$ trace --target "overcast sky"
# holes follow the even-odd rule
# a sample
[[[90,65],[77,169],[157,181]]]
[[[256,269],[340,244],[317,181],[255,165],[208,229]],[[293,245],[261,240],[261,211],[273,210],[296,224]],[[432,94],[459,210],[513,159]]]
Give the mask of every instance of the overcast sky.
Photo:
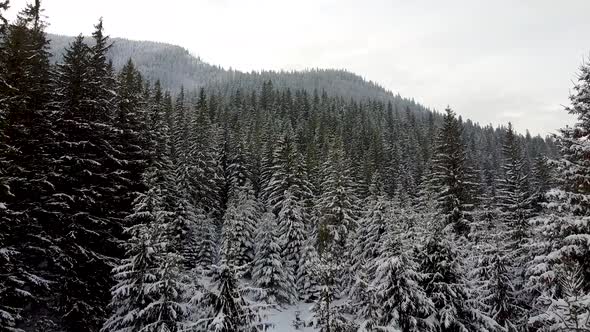
[[[590,54],[590,0],[493,0],[400,1],[394,0],[292,0],[288,1],[268,0],[255,1],[241,0],[100,0],[44,0],[43,5],[50,24],[47,32],[70,35],[89,34],[99,16],[104,18],[106,32],[114,37],[160,41],[181,45],[208,62],[245,71],[267,69],[342,68],[356,73],[406,97],[412,97],[427,106],[441,111],[448,104],[464,117],[484,124],[491,123],[495,125],[511,121],[521,133],[528,128],[534,134],[547,134],[571,120],[561,106],[568,103],[567,98],[580,63]],[[26,0],[11,0],[13,10],[23,5]]]

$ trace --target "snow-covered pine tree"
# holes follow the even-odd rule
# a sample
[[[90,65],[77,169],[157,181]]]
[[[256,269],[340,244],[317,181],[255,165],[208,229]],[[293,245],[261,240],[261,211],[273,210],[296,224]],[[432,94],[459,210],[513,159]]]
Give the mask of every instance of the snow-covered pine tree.
[[[478,213],[478,220],[474,225],[470,238],[472,239],[472,254],[463,262],[472,269],[468,274],[473,291],[474,307],[489,317],[493,318],[502,328],[508,331],[520,331],[524,327],[526,310],[523,306],[521,286],[516,271],[523,266],[513,264],[513,251],[506,239],[510,226],[497,216],[500,212],[494,203],[490,200],[485,209]]]
[[[3,17],[0,22],[0,285],[0,330],[19,331],[23,323],[28,323],[31,328],[43,328],[45,319],[36,308],[47,308],[46,296],[51,274],[47,271],[54,266],[57,255],[55,238],[47,235],[51,230],[42,222],[46,217],[41,198],[52,193],[51,184],[45,180],[48,164],[57,156],[49,153],[43,153],[54,139],[50,124],[51,71],[48,50],[49,44],[44,31],[46,24],[42,19],[40,1],[34,1],[18,14],[16,20],[10,23]],[[8,7],[8,1],[0,1],[0,16]],[[38,302],[36,307],[30,305]]]
[[[207,312],[208,320],[207,331],[222,332],[246,332],[257,331],[270,325],[263,321],[264,317],[259,310],[262,308],[259,304],[254,303],[246,298],[245,289],[240,287],[235,268],[222,259],[219,265],[214,265],[212,282],[213,288],[210,294],[210,306],[208,314]]]
[[[115,111],[114,118],[114,125],[118,129],[114,136],[113,143],[116,153],[116,158],[120,165],[120,171],[116,180],[120,184],[116,189],[111,198],[113,209],[117,218],[124,218],[132,208],[133,202],[137,192],[145,191],[144,185],[141,178],[148,164],[149,152],[149,141],[147,109],[147,102],[149,98],[149,92],[144,93],[143,78],[130,58],[117,76],[118,90],[118,106]]]
[[[554,173],[550,166],[548,161],[548,157],[541,155],[534,160],[532,171],[533,179],[533,188],[539,198],[540,199],[544,199],[545,194],[554,187],[555,180],[554,179]]]
[[[306,168],[303,157],[298,150],[293,132],[290,125],[287,125],[283,133],[275,144],[275,148],[272,154],[272,165],[268,171],[270,178],[264,191],[264,195],[270,208],[276,216],[283,207],[285,198],[285,191],[290,190],[294,200],[301,202],[310,197],[312,192],[310,183],[307,178]]]
[[[344,315],[344,308],[335,302],[338,291],[336,283],[339,275],[339,268],[335,260],[330,252],[325,252],[315,266],[315,272],[319,285],[319,295],[315,301],[311,309],[313,313],[311,324],[313,326],[321,332],[340,331],[347,332],[356,330],[353,323]]]
[[[532,201],[532,196],[529,192],[528,176],[523,169],[525,165],[518,138],[513,129],[511,124],[509,123],[504,139],[502,150],[504,157],[504,162],[502,166],[503,173],[503,177],[499,179],[495,198],[500,212],[499,216],[503,222],[508,224],[508,233],[503,241],[509,241],[515,258],[522,258],[522,247],[528,236],[529,232],[528,221],[533,216]]]
[[[184,88],[182,87],[174,102],[172,113],[170,117],[171,147],[171,159],[176,165],[181,162],[181,157],[187,157],[188,152],[188,147],[189,123],[187,113],[187,106],[185,100]]]
[[[276,138],[275,130],[273,120],[271,116],[264,118],[263,127],[261,130],[261,142],[263,146],[259,148],[260,155],[257,156],[259,163],[258,170],[254,170],[258,177],[257,181],[260,189],[260,193],[267,202],[268,198],[268,194],[267,194],[270,182],[273,175],[273,155],[275,150]]]
[[[436,146],[432,161],[430,177],[428,180],[431,192],[436,193],[440,211],[445,215],[448,224],[452,224],[457,234],[466,235],[469,231],[469,227],[468,212],[471,208],[471,187],[472,185],[469,174],[470,170],[467,166],[465,148],[462,139],[462,124],[456,117],[454,112],[448,107],[445,111],[443,124],[439,131],[436,142]]]
[[[104,36],[102,22],[98,22],[92,35],[94,40],[93,47],[86,46],[82,36],[74,40],[64,55],[64,63],[59,65],[55,82],[56,99],[53,125],[59,134],[51,149],[62,157],[50,164],[50,180],[53,184],[56,192],[48,198],[47,206],[60,230],[56,235],[60,240],[59,247],[62,251],[59,269],[60,280],[56,295],[57,311],[63,315],[63,328],[69,332],[84,329],[98,329],[104,319],[106,306],[109,300],[110,273],[115,259],[122,256],[118,241],[121,237],[122,226],[120,218],[122,207],[115,202],[113,193],[119,185],[123,185],[117,175],[124,171],[115,157],[117,153],[113,143],[117,131],[113,119],[116,107],[116,88],[112,69],[105,56],[110,47],[108,37]]]
[[[418,146],[415,135],[416,134],[408,132],[401,132],[400,135],[397,150],[397,168],[396,173],[399,174],[396,191],[399,198],[404,202],[412,199],[417,192],[417,186],[420,180],[418,170],[419,160],[418,151]],[[403,123],[404,126],[408,126],[408,123]]]
[[[197,235],[198,233],[198,262],[201,268],[208,269],[210,268],[211,264],[215,261],[217,252],[216,251],[216,241],[218,240],[217,229],[217,225],[214,218],[209,214],[205,214],[203,220],[198,226]]]
[[[382,184],[380,175],[376,172],[372,178],[372,182],[369,188],[371,195],[367,197],[365,206],[369,206],[362,217],[359,220],[351,257],[351,265],[352,271],[361,271],[363,268],[367,272],[368,267],[372,265],[373,261],[380,256],[380,252],[384,236],[386,232],[386,224],[389,216],[391,205],[385,196],[385,192]]]
[[[185,115],[187,123],[187,140],[186,144],[187,150],[186,160],[191,176],[191,194],[194,199],[194,208],[203,213],[203,217],[198,224],[195,235],[199,253],[198,262],[202,268],[208,269],[215,260],[215,249],[217,237],[217,228],[223,215],[222,205],[226,202],[222,202],[223,172],[221,166],[221,147],[224,143],[218,126],[212,123],[209,104],[205,90],[201,88],[191,109]]]
[[[375,327],[380,304],[376,300],[375,289],[370,285],[371,280],[368,276],[367,271],[363,269],[355,273],[353,281],[349,292],[349,296],[344,305],[344,309],[347,313],[351,313],[359,323],[359,332],[372,331]]]
[[[282,259],[285,266],[285,272],[289,274],[289,279],[295,279],[298,275],[301,261],[303,242],[305,238],[307,214],[306,207],[306,200],[312,196],[312,184],[308,181],[306,167],[303,156],[298,150],[294,133],[289,123],[285,127],[282,134],[279,138],[272,153],[272,162],[269,168],[263,172],[268,178],[268,182],[262,194],[266,199],[271,210],[278,218],[278,233]]]
[[[158,182],[157,169],[153,168],[145,175],[145,183],[148,188],[147,192],[138,196],[136,200],[134,212],[125,219],[131,225],[125,230],[129,237],[126,244],[126,256],[117,267],[113,268],[114,278],[118,283],[111,289],[112,297],[110,305],[113,313],[105,323],[102,330],[106,332],[127,331],[140,331],[145,324],[149,323],[143,315],[143,311],[151,302],[150,292],[146,286],[156,280],[157,257],[159,248],[156,247],[157,235],[157,224],[163,222],[169,217],[170,212],[162,210],[163,206],[162,198],[165,193],[162,189],[162,184]]]
[[[450,332],[455,331],[491,331],[500,330],[500,326],[491,318],[480,311],[476,302],[471,297],[471,289],[464,272],[463,259],[451,234],[439,227],[434,229],[423,248],[418,251],[418,260],[420,271],[424,276],[421,282],[426,294],[434,304],[434,316],[438,331]]]
[[[289,279],[294,279],[302,273],[300,271],[305,241],[308,237],[306,230],[306,226],[304,222],[305,216],[305,211],[302,202],[298,200],[294,193],[295,189],[292,186],[285,191],[281,209],[278,214],[278,227],[279,241],[281,248],[281,258],[285,268],[285,272],[289,275]]]
[[[148,121],[148,134],[149,158],[148,169],[152,170],[157,170],[157,180],[160,185],[163,192],[164,208],[167,211],[172,211],[174,205],[171,203],[173,196],[173,182],[174,168],[170,156],[171,151],[170,147],[171,141],[170,129],[168,125],[166,110],[167,108],[165,97],[161,88],[160,82],[156,80],[151,96],[149,96],[147,113]]]
[[[566,127],[560,130],[560,134],[555,137],[560,153],[560,159],[548,161],[558,175],[556,181],[559,188],[548,191],[545,212],[533,220],[535,231],[536,257],[528,269],[529,277],[529,288],[533,289],[539,300],[543,298],[564,299],[563,291],[556,281],[560,272],[576,265],[580,267],[583,282],[581,288],[586,293],[590,288],[590,228],[590,160],[590,77],[590,64],[585,63],[581,66],[578,79],[570,96],[571,105],[565,110],[577,117],[577,122],[571,127]],[[543,301],[537,301],[532,315],[538,315],[547,311],[547,304]]]
[[[327,159],[322,165],[322,181],[320,195],[316,202],[315,207],[318,246],[318,250],[321,256],[327,251],[331,252],[336,264],[341,265],[339,280],[336,284],[342,291],[346,291],[350,285],[352,277],[350,270],[352,243],[355,237],[359,212],[358,199],[356,192],[357,187],[351,173],[350,161],[345,155],[342,144],[337,138],[333,143]]]
[[[209,108],[206,94],[204,88],[201,88],[198,96],[191,113],[188,114],[189,128],[188,156],[193,180],[194,194],[197,200],[197,207],[201,209],[211,218],[215,219],[220,218],[223,212],[221,210],[220,193],[221,189],[220,184],[222,170],[219,164],[219,152],[221,144],[220,131],[217,125],[213,124],[210,119]]]
[[[134,212],[125,219],[130,225],[127,229],[129,237],[126,248],[126,257],[113,271],[117,285],[113,287],[111,304],[112,314],[103,327],[103,331],[158,331],[163,328],[173,331],[184,324],[187,312],[189,294],[185,293],[190,286],[186,284],[185,273],[180,264],[182,257],[178,255],[179,245],[173,226],[178,226],[180,216],[191,216],[191,214],[175,214],[169,209],[175,206],[169,204],[169,197],[176,188],[172,184],[174,171],[169,156],[169,132],[165,116],[164,102],[159,82],[156,82],[149,104],[147,115],[148,121],[148,149],[149,160],[148,169],[144,175],[144,185],[148,190],[137,197]]]
[[[235,188],[230,197],[226,211],[223,220],[223,247],[228,249],[225,258],[229,264],[245,268],[248,271],[252,271],[252,265],[255,255],[255,240],[257,227],[257,223],[261,214],[261,207],[254,195],[252,185],[250,181],[246,181],[242,186]]]
[[[256,251],[253,264],[252,279],[257,288],[261,288],[264,292],[258,299],[270,304],[291,304],[295,299],[295,286],[293,277],[287,270],[287,268],[282,260],[277,228],[276,221],[276,217],[271,213],[265,213],[262,218],[262,222],[259,227],[258,231]]]
[[[485,297],[485,302],[489,309],[488,315],[494,318],[496,321],[504,330],[512,332],[521,331],[523,322],[522,317],[526,312],[521,305],[521,301],[518,290],[513,281],[512,262],[508,261],[508,255],[496,252],[498,253],[488,256],[487,279],[484,284],[484,287],[479,289]]]
[[[492,209],[478,216],[483,220],[477,223],[476,230],[471,236],[474,240],[472,256],[466,262],[471,268],[469,275],[473,289],[473,298],[475,307],[488,316],[492,318],[506,331],[522,331],[526,322],[526,310],[523,306],[523,293],[515,271],[523,266],[516,266],[512,260],[512,250],[509,243],[505,243],[506,234],[509,233],[509,226],[496,216],[496,209],[492,207]]]
[[[375,293],[376,308],[377,312],[372,314],[375,319],[375,327],[381,329],[397,329],[403,331],[434,331],[436,328],[428,318],[434,311],[434,305],[422,288],[421,283],[425,276],[418,271],[418,266],[408,252],[403,250],[401,242],[399,238],[400,234],[396,234],[390,230],[387,234],[384,242],[381,256],[374,263],[375,278],[371,282],[370,286]]]
[[[117,283],[112,290],[112,294],[113,298],[109,306],[113,311],[110,317],[106,321],[102,330],[111,332],[120,331],[136,331],[140,330],[143,324],[143,318],[140,317],[140,312],[149,302],[147,299],[147,293],[143,285],[152,277],[150,273],[154,264],[152,255],[154,250],[151,242],[152,238],[147,225],[142,223],[126,229],[126,232],[130,237],[127,243],[127,257],[114,270],[114,278]]]
[[[190,286],[188,282],[187,276],[182,269],[183,264],[181,255],[176,254],[169,244],[173,240],[164,234],[170,232],[164,228],[168,225],[164,224],[156,228],[158,232],[154,246],[158,248],[156,260],[157,267],[153,273],[154,278],[148,281],[144,286],[149,296],[152,300],[140,313],[140,318],[144,325],[142,331],[150,332],[171,331],[169,332],[183,331],[188,323]]]
[[[318,219],[319,235],[318,233],[319,248],[320,254],[327,250],[331,250],[340,254],[333,257],[342,257],[345,246],[349,233],[355,231],[356,227],[358,210],[357,203],[357,198],[354,191],[354,182],[350,174],[350,166],[348,161],[345,156],[341,142],[337,142],[333,144],[327,160],[322,166],[322,178],[321,193],[316,205],[316,211]]]
[[[198,148],[197,137],[192,137],[198,128],[191,128],[192,123],[188,110],[183,88],[177,96],[173,109],[168,109],[167,122],[173,124],[170,128],[170,158],[174,165],[174,184],[171,188],[168,197],[172,206],[174,220],[171,224],[171,229],[173,233],[175,252],[183,257],[183,262],[189,271],[211,256],[212,249],[204,250],[213,240],[210,233],[211,221],[205,209],[209,209],[209,205],[203,204],[202,199],[206,193],[202,192],[201,187],[207,188],[208,182],[197,181],[202,179],[197,169],[201,170],[200,157],[197,153]],[[205,259],[200,258],[201,253],[207,255]]]
[[[548,303],[547,310],[541,314],[530,319],[529,323],[542,331],[590,331],[590,293],[584,292],[583,287],[584,282],[580,267],[575,266],[567,266],[565,270],[561,271],[558,276],[559,286],[561,294],[560,298],[543,298],[542,300]]]
[[[187,270],[193,269],[198,265],[199,259],[199,246],[198,237],[199,225],[202,225],[206,220],[205,216],[203,211],[195,207],[192,190],[189,170],[189,166],[184,156],[181,156],[181,161],[176,167],[174,180],[176,184],[175,191],[176,206],[172,212],[172,224],[171,231],[173,232],[172,237],[175,242],[170,245],[174,246],[176,253],[182,256],[182,260]]]
[[[527,253],[527,243],[530,236],[529,220],[534,214],[532,207],[533,197],[529,192],[528,176],[524,169],[525,164],[519,141],[517,136],[509,123],[504,139],[502,149],[504,160],[502,167],[503,177],[498,180],[495,199],[497,218],[495,226],[492,230],[495,243],[488,251],[488,256],[485,260],[490,266],[492,287],[488,290],[492,292],[493,305],[492,310],[499,310],[495,313],[499,324],[508,329],[519,329],[525,323],[526,307],[528,303],[523,294],[525,266],[530,259]]]
[[[298,273],[295,278],[295,282],[298,292],[299,298],[306,302],[310,302],[316,299],[319,295],[319,289],[318,278],[316,274],[316,267],[319,263],[319,257],[316,248],[315,249],[313,238],[307,238],[302,249],[302,254],[300,258]]]
[[[228,159],[227,173],[228,191],[230,193],[237,188],[242,187],[248,181],[252,181],[251,169],[251,165],[249,165],[248,156],[248,152],[245,147],[243,141],[235,139],[234,140],[235,147]]]
[[[376,172],[372,178],[371,184],[369,187],[370,195],[365,200],[368,207],[363,216],[359,221],[359,226],[355,234],[351,256],[350,273],[352,277],[347,303],[347,310],[353,313],[363,321],[361,325],[363,329],[368,331],[373,327],[375,320],[376,306],[374,289],[369,285],[374,276],[375,261],[381,254],[381,250],[387,227],[391,205],[389,200],[386,199],[380,175]]]

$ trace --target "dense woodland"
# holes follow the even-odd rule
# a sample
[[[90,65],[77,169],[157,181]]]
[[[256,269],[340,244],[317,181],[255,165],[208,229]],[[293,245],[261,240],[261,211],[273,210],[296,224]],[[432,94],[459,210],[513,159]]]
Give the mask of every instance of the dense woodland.
[[[109,60],[112,45],[99,20],[91,37],[74,37],[53,64],[39,0],[27,6],[12,23],[1,17],[9,3],[0,3],[0,331],[102,331],[106,332],[189,331],[263,331],[270,327],[265,315],[295,303],[308,303],[313,316],[294,319],[293,330],[311,326],[318,331],[590,331],[590,65],[582,65],[566,111],[578,117],[576,124],[546,138],[517,134],[509,124],[502,127],[481,126],[457,116],[450,108],[439,114],[393,94],[359,97],[333,85],[329,91],[313,86],[292,89],[286,81],[306,74],[272,73],[284,83],[238,75],[222,84],[164,88],[155,76],[147,79],[130,58],[118,67]]]

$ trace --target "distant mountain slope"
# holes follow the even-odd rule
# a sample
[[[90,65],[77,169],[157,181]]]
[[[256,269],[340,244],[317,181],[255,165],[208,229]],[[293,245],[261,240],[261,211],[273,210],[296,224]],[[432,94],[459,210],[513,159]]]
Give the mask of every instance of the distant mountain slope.
[[[149,80],[159,79],[165,88],[175,91],[179,90],[182,85],[189,91],[204,86],[217,89],[221,93],[232,91],[237,88],[246,90],[260,88],[264,81],[272,80],[274,86],[279,88],[304,89],[311,93],[316,89],[320,91],[324,90],[330,95],[361,100],[369,98],[384,101],[393,101],[416,110],[423,110],[423,106],[415,104],[412,100],[403,98],[388,91],[374,82],[368,81],[357,75],[344,70],[320,69],[313,69],[301,71],[268,71],[247,73],[234,70],[229,70],[203,62],[200,58],[195,57],[182,47],[164,43],[145,41],[136,41],[119,38],[113,38],[114,45],[111,50],[111,57],[115,68],[119,69],[131,57],[138,68]],[[51,43],[55,61],[60,61],[65,47],[74,39],[70,36],[50,35]]]
[[[228,72],[219,67],[210,65],[193,56],[184,48],[168,44],[148,41],[135,41],[119,38],[114,38],[110,54],[114,67],[120,69],[131,57],[141,73],[151,80],[159,79],[164,87],[171,90],[179,90],[181,85],[189,88],[202,86],[207,82],[214,82],[227,78]],[[50,35],[52,51],[55,61],[60,61],[64,50],[74,38],[68,36]]]

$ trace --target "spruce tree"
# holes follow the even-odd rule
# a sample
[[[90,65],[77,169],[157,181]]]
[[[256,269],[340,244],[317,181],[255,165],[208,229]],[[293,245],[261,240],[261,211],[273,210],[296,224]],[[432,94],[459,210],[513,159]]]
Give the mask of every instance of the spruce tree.
[[[429,181],[430,187],[432,192],[436,193],[440,211],[445,215],[448,224],[453,225],[456,233],[462,235],[466,235],[469,231],[469,226],[468,213],[471,207],[471,189],[472,184],[469,175],[470,171],[466,163],[466,154],[462,139],[462,126],[451,109],[447,108],[445,112],[443,124],[439,131],[436,142],[435,152],[432,161],[432,169]]]
[[[489,309],[489,315],[495,319],[495,321],[507,331],[520,331],[522,328],[522,318],[524,311],[521,305],[518,290],[513,281],[513,272],[511,268],[511,262],[508,261],[506,255],[496,254],[489,258],[490,260],[487,272],[488,280],[484,283],[485,287],[481,289],[482,293],[485,297],[485,303]]]
[[[370,285],[374,290],[376,303],[378,307],[373,315],[376,319],[375,326],[382,329],[392,328],[404,331],[432,331],[436,329],[427,318],[434,312],[434,305],[427,295],[421,285],[425,275],[418,272],[418,266],[411,256],[403,250],[400,240],[390,231],[383,245],[383,251],[380,257],[374,263],[375,276]]]
[[[260,225],[255,257],[253,262],[252,279],[257,288],[261,288],[264,292],[258,299],[270,304],[291,304],[295,299],[295,287],[293,277],[290,273],[282,260],[280,246],[278,240],[276,218],[271,213],[266,213],[263,217],[262,225]]]
[[[511,124],[509,124],[504,139],[502,150],[505,160],[502,168],[505,176],[498,181],[498,190],[496,195],[496,199],[502,220],[508,224],[510,234],[507,234],[506,240],[514,243],[512,249],[516,250],[520,250],[529,233],[528,228],[528,221],[533,216],[532,205],[532,196],[529,192],[528,184],[528,176],[524,170],[524,159],[520,147],[520,143],[517,136],[514,132]]]
[[[535,290],[537,297],[536,305],[533,315],[541,315],[547,311],[547,303],[541,299],[546,298],[558,300],[565,300],[567,296],[557,282],[557,277],[562,271],[566,271],[579,267],[582,281],[580,288],[585,295],[590,289],[590,264],[588,259],[590,252],[589,240],[590,232],[588,216],[590,212],[590,153],[588,148],[590,135],[590,102],[588,98],[590,94],[590,66],[586,63],[581,66],[579,75],[570,98],[571,105],[565,110],[577,117],[577,122],[571,127],[564,127],[556,137],[556,142],[559,148],[560,158],[549,162],[558,175],[557,188],[548,192],[547,197],[549,201],[543,214],[534,219],[536,256],[528,270],[529,276],[529,287]]]
[[[114,116],[114,124],[117,131],[114,135],[113,144],[116,154],[116,160],[120,166],[119,177],[115,180],[119,185],[112,196],[111,205],[117,218],[124,218],[127,213],[131,211],[135,193],[145,191],[141,178],[148,164],[149,152],[149,130],[148,126],[149,118],[147,113],[148,97],[144,94],[143,80],[141,75],[130,58],[118,75],[117,79],[118,91],[117,106]]]
[[[474,234],[474,245],[470,265],[472,270],[469,274],[471,278],[474,291],[474,301],[481,312],[492,318],[504,329],[510,331],[519,331],[523,329],[526,322],[527,307],[530,303],[524,303],[527,295],[523,288],[521,273],[524,263],[519,264],[515,263],[515,252],[511,242],[506,240],[510,230],[510,226],[497,216],[500,212],[496,209],[492,208],[481,215],[477,226],[478,230]]]
[[[265,196],[272,211],[276,216],[283,207],[285,198],[285,193],[289,188],[295,200],[301,201],[309,197],[311,193],[311,185],[307,179],[306,168],[301,153],[299,153],[297,147],[291,127],[287,126],[283,135],[281,135],[272,154],[272,165],[269,170],[270,178],[267,186],[265,190]]]
[[[64,252],[61,263],[58,311],[62,313],[67,330],[96,329],[102,324],[109,297],[110,271],[113,266],[113,259],[122,256],[117,243],[121,236],[120,212],[111,199],[115,190],[121,183],[116,175],[122,172],[120,165],[114,158],[117,152],[112,142],[116,129],[113,123],[113,115],[116,108],[113,73],[106,59],[106,54],[111,45],[103,34],[102,22],[98,22],[93,33],[94,44],[91,48],[83,42],[83,37],[78,37],[64,53],[64,63],[59,66],[55,83],[57,96],[56,106],[59,110],[55,124],[61,134],[53,147],[55,151],[67,157],[58,159],[52,166],[52,180],[56,191],[47,203],[54,216],[60,216],[55,221],[60,223],[60,249]],[[106,206],[113,208],[105,211]]]
[[[278,214],[278,221],[279,225],[278,229],[279,239],[281,247],[281,257],[286,269],[286,273],[289,274],[291,279],[295,279],[301,273],[300,271],[305,241],[307,237],[306,226],[304,222],[305,216],[305,211],[302,204],[295,196],[291,187],[285,191],[282,207]]]
[[[296,276],[295,281],[298,292],[299,298],[306,302],[310,302],[318,298],[319,294],[319,288],[318,277],[315,270],[317,265],[319,262],[319,257],[313,243],[313,239],[307,239],[303,247],[298,273]]]
[[[339,269],[331,253],[327,252],[320,259],[316,267],[315,273],[318,279],[319,285],[319,295],[315,301],[311,309],[313,313],[312,324],[317,330],[322,332],[339,331],[353,331],[355,330],[351,323],[343,313],[343,308],[335,303],[337,291],[336,284],[339,273]]]
[[[213,276],[212,280],[213,288],[210,295],[210,302],[209,323],[207,327],[207,331],[224,332],[244,332],[255,331],[269,326],[263,322],[263,317],[260,312],[260,306],[253,303],[246,298],[244,289],[240,287],[239,282],[236,276],[236,268],[228,264],[226,260],[222,260],[219,265],[213,267]]]
[[[248,271],[252,271],[252,264],[255,254],[255,239],[257,227],[257,223],[261,214],[261,208],[254,195],[251,183],[248,181],[241,186],[235,189],[230,198],[228,204],[224,217],[223,234],[224,247],[228,248],[226,260],[231,264],[235,266],[244,266]]]
[[[222,169],[220,165],[220,153],[222,142],[219,128],[211,122],[210,111],[205,90],[201,88],[192,112],[187,117],[189,131],[188,136],[188,158],[187,162],[190,168],[192,184],[192,194],[195,199],[195,208],[203,213],[204,217],[198,225],[198,230],[195,234],[199,252],[199,263],[201,267],[208,268],[214,261],[216,224],[221,218],[223,214],[222,207]]]
[[[172,228],[175,250],[176,253],[182,256],[182,260],[188,270],[195,268],[200,261],[199,256],[200,252],[198,246],[199,225],[202,225],[206,220],[204,212],[196,207],[193,198],[189,167],[185,158],[181,158],[182,162],[175,168],[175,180],[176,186],[173,187],[176,204],[173,209],[172,220]]]
[[[149,281],[145,286],[152,301],[141,313],[141,319],[144,325],[143,330],[156,332],[163,331],[182,331],[188,323],[187,319],[189,311],[189,305],[188,294],[190,285],[185,274],[182,269],[182,256],[175,253],[169,248],[168,238],[159,236],[155,246],[162,248],[157,261],[158,267],[154,274],[155,278]]]
[[[350,172],[350,165],[344,154],[342,147],[339,143],[335,143],[331,150],[328,158],[322,167],[322,176],[321,193],[316,205],[316,211],[318,215],[319,239],[319,251],[331,250],[337,252],[344,248],[350,232],[355,231],[357,219],[357,198],[354,189],[354,182]]]
[[[145,176],[145,181],[148,188],[147,192],[137,197],[134,212],[128,216],[126,220],[131,226],[126,229],[129,238],[126,245],[126,256],[117,267],[113,268],[114,278],[118,284],[112,288],[112,300],[110,306],[113,313],[103,326],[103,331],[140,331],[148,322],[143,315],[143,311],[151,303],[150,290],[146,288],[148,284],[156,280],[157,257],[159,248],[156,247],[158,233],[156,231],[158,223],[164,222],[169,217],[170,212],[163,210],[162,196],[166,193],[162,190],[162,184],[158,182],[157,174],[159,170],[152,168]]]
[[[45,321],[52,318],[44,315],[41,308],[47,308],[48,285],[55,279],[50,271],[56,264],[58,254],[55,237],[51,236],[52,229],[44,221],[48,216],[42,200],[53,191],[52,185],[47,179],[47,165],[59,155],[50,154],[48,146],[55,138],[51,126],[51,71],[48,52],[49,44],[44,31],[46,24],[42,19],[40,1],[35,1],[19,13],[15,21],[9,23],[2,17],[0,25],[0,253],[0,313],[0,329],[19,330],[14,326],[43,328]],[[1,1],[0,11],[8,9],[8,1]]]
[[[390,201],[386,199],[384,190],[379,175],[376,173],[373,177],[370,189],[371,194],[366,200],[367,209],[364,213],[363,217],[359,219],[359,226],[357,230],[351,257],[352,261],[352,270],[359,272],[364,269],[366,270],[381,253],[382,244],[386,231],[386,225],[389,215],[391,206]]]
[[[475,302],[471,297],[470,285],[464,273],[463,258],[450,235],[439,229],[430,236],[425,245],[419,252],[418,259],[420,270],[425,276],[422,282],[426,295],[430,298],[434,305],[434,314],[438,331],[491,331],[500,329],[493,319],[487,316],[478,309]]]
[[[582,290],[584,281],[579,266],[569,266],[568,268],[560,272],[558,276],[558,283],[562,295],[558,298],[544,298],[549,304],[546,310],[541,314],[533,318],[528,322],[533,326],[540,328],[544,331],[586,331],[590,330],[590,294]]]

